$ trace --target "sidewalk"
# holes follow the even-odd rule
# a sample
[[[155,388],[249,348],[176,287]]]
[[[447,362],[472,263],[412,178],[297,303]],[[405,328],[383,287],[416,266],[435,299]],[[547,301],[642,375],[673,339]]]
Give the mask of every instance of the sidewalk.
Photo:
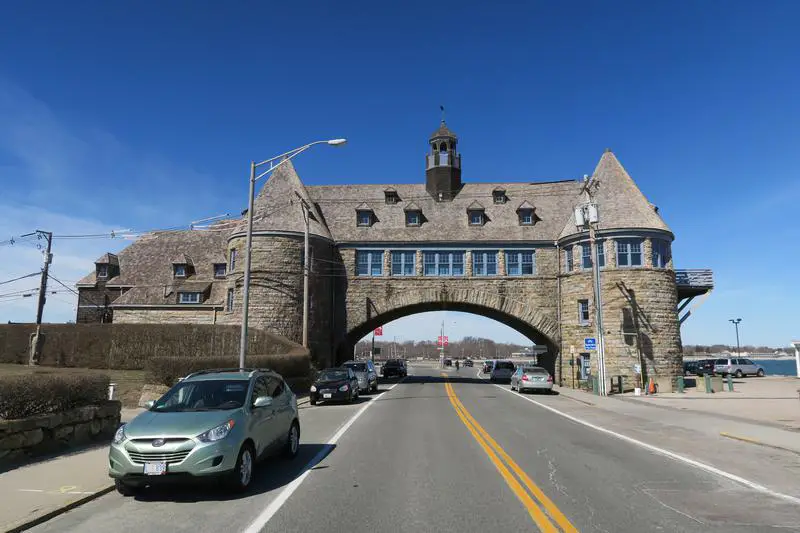
[[[564,397],[623,416],[655,422],[675,431],[690,432],[694,440],[707,444],[717,442],[722,438],[730,439],[787,451],[800,455],[800,427],[791,426],[781,427],[770,420],[776,401],[784,402],[785,398],[748,398],[730,393],[716,393],[713,399],[694,398],[689,395],[682,397],[677,393],[638,397],[629,395],[602,397],[590,393],[562,387],[557,390]],[[756,403],[754,407],[741,399],[749,399]],[[800,411],[800,401],[795,397],[794,401]],[[724,416],[719,410],[723,402]],[[729,394],[726,400],[724,394]]]

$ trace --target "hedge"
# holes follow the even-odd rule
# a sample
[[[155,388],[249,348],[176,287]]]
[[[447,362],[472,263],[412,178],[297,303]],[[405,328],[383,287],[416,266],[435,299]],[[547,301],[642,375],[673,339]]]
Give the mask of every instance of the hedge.
[[[60,412],[78,407],[103,404],[108,398],[109,377],[103,373],[79,375],[61,375],[39,374],[20,376],[10,376],[0,377],[0,419],[15,419]]]
[[[221,354],[238,354],[241,329],[237,326],[215,324],[45,324],[41,327],[44,340],[39,365],[102,369],[143,370],[149,358],[167,355],[188,357],[209,357]],[[28,364],[30,336],[36,329],[35,324],[1,324],[0,329],[0,362]],[[283,337],[257,328],[249,328],[248,347],[254,354],[306,354],[307,350]]]
[[[159,356],[148,359],[145,367],[148,382],[162,384],[168,386],[174,385],[178,379],[196,371],[219,368],[234,368],[238,366],[238,360],[234,357],[223,357],[219,356],[205,357]],[[246,357],[245,366],[249,368],[267,368],[280,374],[285,378],[306,378],[310,373],[309,356],[290,354],[282,354],[280,355],[251,355]]]

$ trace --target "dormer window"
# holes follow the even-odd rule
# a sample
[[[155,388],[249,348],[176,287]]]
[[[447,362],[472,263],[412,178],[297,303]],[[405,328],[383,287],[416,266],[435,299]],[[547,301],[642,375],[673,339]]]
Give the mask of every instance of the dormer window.
[[[493,198],[493,204],[505,204],[507,200],[506,194],[506,190],[499,188],[494,189],[492,194]]]
[[[357,213],[357,226],[371,226],[372,220],[372,212],[365,210],[358,210]]]
[[[400,199],[395,189],[389,188],[384,191],[385,197],[385,203],[388,205],[393,205],[398,203]]]
[[[478,202],[474,200],[467,208],[468,220],[469,226],[480,226],[484,225],[486,220],[485,211],[484,207]]]
[[[183,304],[197,304],[201,303],[201,292],[178,292],[178,303]]]
[[[356,207],[356,220],[357,226],[368,227],[372,225],[375,221],[374,211],[367,203],[363,202]]]
[[[187,266],[184,264],[175,264],[174,266],[173,264],[174,270],[174,277],[177,278],[185,278],[187,275]]]
[[[412,201],[406,206],[404,210],[405,212],[406,226],[420,226],[422,222],[422,212],[420,208]]]
[[[526,200],[517,208],[517,212],[519,220],[519,225],[524,226],[533,226],[536,222],[535,207]]]
[[[97,267],[97,278],[102,279],[104,279],[108,278],[108,264],[98,264]]]
[[[214,266],[214,277],[217,278],[224,278],[226,275],[226,264],[224,263],[215,263]]]

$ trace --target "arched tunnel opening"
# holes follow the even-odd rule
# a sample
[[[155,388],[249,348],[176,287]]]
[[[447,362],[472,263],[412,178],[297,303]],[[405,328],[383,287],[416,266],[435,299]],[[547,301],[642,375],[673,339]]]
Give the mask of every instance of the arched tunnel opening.
[[[391,343],[396,335],[405,341],[426,341],[436,343],[443,318],[445,333],[452,340],[468,337],[493,341],[493,345],[515,345],[532,349],[534,344],[540,350],[546,348],[546,352],[536,354],[537,365],[545,367],[555,378],[558,347],[554,341],[523,320],[498,310],[470,303],[434,302],[404,306],[371,316],[368,320],[352,328],[338,345],[336,351],[336,365],[359,356],[364,357],[364,352],[356,354],[354,350],[360,340],[372,339],[371,333],[377,328],[384,327],[384,336],[375,338],[379,344]],[[481,359],[509,359],[508,349],[496,354],[489,344],[485,350],[474,353],[463,353],[457,348],[458,353],[449,353],[446,357]],[[418,350],[408,353],[402,355],[381,353],[379,358],[386,359],[393,355],[411,360],[420,357]],[[469,317],[470,330],[458,326],[459,317]],[[424,358],[440,357],[429,349]],[[421,314],[425,314],[414,322],[403,320]],[[488,320],[479,320],[477,325],[474,316]],[[453,313],[431,313],[444,310]]]

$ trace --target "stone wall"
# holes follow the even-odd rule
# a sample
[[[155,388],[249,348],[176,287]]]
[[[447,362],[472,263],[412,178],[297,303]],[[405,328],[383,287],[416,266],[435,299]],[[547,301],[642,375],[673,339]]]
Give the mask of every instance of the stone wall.
[[[255,235],[252,242],[249,326],[266,329],[297,343],[302,343],[303,291],[303,266],[304,240],[302,235],[298,236]],[[335,316],[334,287],[337,275],[343,277],[343,271],[337,265],[332,243],[312,236],[309,242],[311,253],[311,265],[309,279],[309,346],[312,358],[318,365],[326,365],[331,359]],[[244,251],[246,242],[245,237],[235,237],[228,242],[228,249],[235,248],[240,252],[234,271],[228,273],[228,279],[235,279],[233,311],[220,313],[218,319],[222,324],[241,324],[243,293]]]
[[[126,289],[107,289],[105,286],[105,281],[98,280],[96,287],[79,287],[78,307],[76,315],[76,323],[107,323],[112,322],[115,318],[113,309],[108,306],[123,294]]]
[[[0,464],[9,464],[32,457],[70,449],[94,442],[110,441],[120,424],[121,406],[120,401],[109,401],[102,405],[82,407],[63,412],[37,416],[18,420],[0,420]]]
[[[640,365],[646,378],[671,378],[681,373],[682,356],[679,325],[676,309],[677,299],[674,272],[667,269],[622,268],[601,270],[606,367],[608,377],[623,375],[630,386],[635,380],[634,365]],[[583,270],[563,275],[561,290],[562,317],[561,324],[564,384],[571,387],[573,382],[570,372],[578,371],[578,365],[569,367],[569,358],[579,357],[581,353],[590,353],[591,373],[596,376],[598,371],[596,352],[584,352],[584,337],[596,337],[594,296],[591,270]],[[580,299],[590,300],[590,318],[588,326],[579,324],[578,303]]]

